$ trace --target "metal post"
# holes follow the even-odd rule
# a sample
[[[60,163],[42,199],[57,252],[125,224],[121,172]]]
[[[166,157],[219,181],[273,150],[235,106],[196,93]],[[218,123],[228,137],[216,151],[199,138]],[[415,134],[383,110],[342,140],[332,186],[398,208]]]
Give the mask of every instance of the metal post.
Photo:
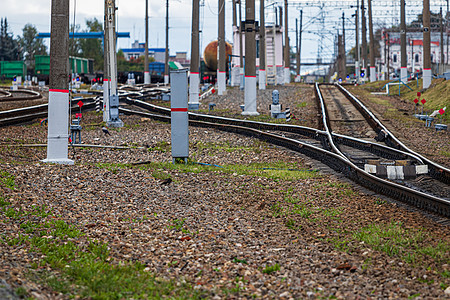
[[[240,0],[239,3],[239,40],[240,68],[240,90],[244,90],[244,86],[245,82],[244,77],[244,70],[243,51],[243,33],[242,28],[242,12],[241,3],[242,1]]]
[[[187,88],[188,84],[187,77],[187,69],[181,69],[181,70],[170,71],[171,83],[171,135],[172,153],[173,163],[178,158],[182,158],[186,162],[189,155],[189,142],[188,119],[188,111]]]
[[[439,63],[440,68],[439,73],[442,74],[444,73],[444,50],[443,43],[444,45],[443,30],[443,17],[442,6],[440,9],[440,25],[439,23],[440,29],[440,65]]]
[[[297,58],[298,58],[297,65],[298,63],[297,70],[298,80],[299,82],[301,78],[300,74],[301,66],[301,54],[302,36],[302,20],[303,12],[304,11],[300,10],[300,20],[299,37],[298,49]]]
[[[145,0],[145,44],[144,63],[144,84],[150,84],[151,82],[149,70],[149,66],[148,49],[149,46],[148,41],[148,0]]]
[[[390,80],[390,72],[389,74],[390,70],[390,39],[389,32],[386,32],[387,42],[387,73],[388,77],[387,75],[387,80]]]
[[[109,86],[109,98],[105,101],[107,101],[107,107],[109,107],[109,113],[106,125],[110,127],[122,127],[123,123],[119,117],[119,99],[117,91],[117,64],[116,45],[116,41],[115,12],[117,9],[115,5],[115,0],[107,0],[107,13],[108,33],[109,37],[107,51],[108,49],[109,63],[109,73],[110,77]]]
[[[218,23],[218,64],[217,75],[218,91],[218,95],[223,95],[226,91],[226,57],[225,34],[225,0],[219,0],[218,14],[219,18]]]
[[[367,74],[367,43],[366,20],[365,13],[364,0],[362,0],[361,10],[361,14],[362,42],[362,66],[364,74],[364,79],[366,78]]]
[[[284,62],[284,67],[285,65],[284,72],[284,82],[285,84],[290,83],[290,48],[289,44],[288,25],[288,1],[284,0],[285,10],[284,16],[285,18],[285,24],[284,29],[285,35]]]
[[[198,110],[199,108],[199,86],[200,82],[199,73],[199,0],[193,0],[192,13],[191,53],[190,71],[189,78],[189,101],[188,105],[189,109]]]
[[[260,35],[259,42],[259,89],[261,90],[265,90],[266,88],[266,41],[265,34],[266,30],[265,25],[265,15],[264,4],[265,4],[264,0],[260,0],[260,24],[259,37]]]
[[[401,18],[400,30],[401,52],[401,65],[400,80],[402,81],[406,81],[407,79],[407,64],[406,35],[405,4],[405,0],[401,0],[401,9],[400,7],[401,14],[400,18]]]
[[[370,46],[370,81],[372,82],[377,80],[376,72],[375,59],[375,46],[373,29],[372,14],[372,9],[371,0],[368,0],[368,4],[369,24],[369,34],[370,42],[369,40]]]
[[[169,0],[166,0],[166,19],[165,38],[165,68],[164,79],[164,83],[167,84],[169,83]]]
[[[346,78],[346,59],[345,40],[345,15],[343,11],[342,16],[342,55],[341,53],[342,58],[341,59],[343,76],[342,79],[345,80]]]
[[[342,59],[342,43],[342,35],[338,34],[337,43],[338,47],[337,64],[336,63],[338,77],[340,80],[344,80],[344,73]]]
[[[432,75],[431,72],[431,64],[430,41],[430,17],[429,0],[423,0],[423,89],[427,89],[431,84]]]
[[[245,56],[246,60],[245,67],[245,93],[244,110],[241,115],[248,115],[255,116],[260,114],[257,112],[256,91],[256,61],[255,24],[255,0],[247,0],[246,5],[245,36]]]
[[[383,74],[382,80],[388,80],[388,76],[386,76],[387,70],[387,32],[384,32],[384,37],[383,35],[384,43],[384,64],[383,69],[384,67]]]
[[[68,54],[69,44],[69,0],[52,0],[51,13],[51,30],[50,53],[50,71],[49,78],[50,82],[49,91],[48,116],[47,156],[43,161],[47,163],[71,164],[75,163],[68,158],[68,142],[69,136],[68,132],[69,120],[69,58]]]
[[[103,114],[103,122],[106,122],[109,118],[109,101],[106,100],[109,99],[109,78],[110,80],[109,71],[109,55],[108,55],[109,35],[107,18],[108,12],[107,14],[107,9],[108,5],[107,4],[108,0],[105,0],[104,11],[104,37],[103,41],[104,53],[104,64],[103,87],[103,108],[102,106]]]
[[[355,24],[356,30],[355,34],[356,38],[356,59],[355,64],[356,82],[359,83],[360,81],[360,56],[359,37],[359,0],[357,0],[357,8],[355,14]]]

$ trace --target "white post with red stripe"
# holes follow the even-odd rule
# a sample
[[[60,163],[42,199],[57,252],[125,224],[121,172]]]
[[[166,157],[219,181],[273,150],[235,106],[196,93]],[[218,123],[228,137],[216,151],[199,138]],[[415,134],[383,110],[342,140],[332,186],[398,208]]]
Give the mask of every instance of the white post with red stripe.
[[[186,162],[189,155],[189,146],[188,123],[188,86],[187,69],[182,69],[178,70],[170,71],[171,93],[171,134],[172,154],[173,162],[175,162],[176,158],[183,158]]]
[[[400,78],[401,81],[405,83],[406,83],[408,78],[406,77],[408,77],[407,72],[407,67],[401,67]]]
[[[144,84],[150,84],[151,82],[150,73],[147,71],[145,71],[144,74]]]
[[[198,110],[199,108],[199,85],[200,81],[198,72],[190,72],[189,79],[189,99],[188,108],[191,110]]]
[[[222,95],[225,93],[226,89],[226,71],[217,71],[217,75],[218,91],[218,95]]]
[[[376,67],[374,66],[370,66],[370,81],[373,82],[377,81],[376,71]]]
[[[432,75],[431,68],[424,68],[423,71],[423,89],[427,89],[431,84],[432,80]]]
[[[265,90],[266,88],[266,71],[263,69],[259,69],[259,90]]]
[[[284,83],[286,84],[290,83],[290,68],[286,67],[284,69]]]
[[[256,76],[245,76],[245,80],[244,105],[244,110],[242,113],[242,115],[254,116],[258,116],[259,114],[257,111],[257,104],[256,100],[257,96],[256,89]]]
[[[103,121],[106,122],[109,120],[109,80],[107,79],[103,79]]]
[[[47,158],[42,161],[48,163],[70,164],[74,164],[73,160],[68,159],[68,144],[69,134],[68,130],[69,122],[69,90],[55,89],[49,89],[48,116]]]

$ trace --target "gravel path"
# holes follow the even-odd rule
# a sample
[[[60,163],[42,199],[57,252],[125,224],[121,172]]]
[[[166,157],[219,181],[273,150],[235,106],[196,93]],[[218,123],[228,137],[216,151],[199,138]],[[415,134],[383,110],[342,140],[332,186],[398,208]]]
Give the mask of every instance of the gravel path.
[[[450,235],[448,228],[414,210],[355,187],[332,172],[321,173],[314,170],[321,165],[303,156],[247,137],[209,129],[190,128],[190,158],[196,162],[221,166],[171,166],[170,139],[170,125],[134,116],[123,116],[124,128],[110,130],[112,136],[104,136],[101,130],[101,116],[92,112],[83,115],[82,141],[87,144],[115,145],[145,147],[125,150],[94,148],[76,148],[68,153],[75,162],[74,166],[49,165],[38,162],[46,156],[46,148],[20,147],[20,144],[46,143],[46,128],[35,125],[0,128],[1,171],[15,176],[15,189],[9,188],[0,182],[0,194],[16,209],[28,210],[34,205],[46,205],[60,219],[81,229],[84,235],[75,242],[84,246],[90,238],[109,244],[111,263],[139,261],[158,277],[188,283],[211,299],[244,299],[254,297],[268,299],[330,298],[347,299],[398,299],[412,297],[424,299],[450,299],[450,278],[450,260],[448,251],[439,258],[421,254],[414,263],[405,262],[406,252],[388,255],[355,237],[365,228],[375,225],[397,228],[404,236],[420,232],[421,239],[416,241],[418,247],[449,247]],[[0,242],[0,277],[15,289],[20,287],[35,299],[65,299],[77,295],[77,288],[64,295],[50,289],[36,277],[47,267],[30,268],[43,257],[26,244],[12,246]],[[280,87],[280,102],[291,106],[299,124],[314,127],[315,104],[309,87]],[[217,103],[214,113],[221,114],[231,106],[239,116],[240,91],[230,90],[226,97],[213,96],[200,106],[205,110],[209,101]],[[22,222],[6,217],[2,210],[0,228],[3,238],[19,236]],[[263,166],[276,168],[281,165],[294,170],[262,170]],[[270,102],[266,99],[259,103],[262,113]],[[276,265],[280,268],[271,273],[263,271]],[[268,98],[271,90],[258,94]],[[164,178],[171,178],[171,183],[163,184]]]

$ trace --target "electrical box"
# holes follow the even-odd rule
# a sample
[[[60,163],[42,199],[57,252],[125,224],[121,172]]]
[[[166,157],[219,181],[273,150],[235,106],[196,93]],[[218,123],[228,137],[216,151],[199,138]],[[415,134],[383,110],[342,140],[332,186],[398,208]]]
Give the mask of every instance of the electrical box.
[[[184,158],[186,162],[189,152],[188,120],[188,82],[187,69],[182,69],[178,70],[170,71],[171,93],[171,131],[172,153],[173,161],[177,158]]]

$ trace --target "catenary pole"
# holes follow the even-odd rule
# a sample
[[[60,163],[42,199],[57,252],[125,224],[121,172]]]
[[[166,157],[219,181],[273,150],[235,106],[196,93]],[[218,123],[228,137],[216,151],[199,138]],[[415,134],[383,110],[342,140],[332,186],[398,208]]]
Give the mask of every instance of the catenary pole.
[[[243,38],[242,13],[242,9],[241,4],[242,0],[239,0],[239,43],[240,67],[240,89],[243,90],[244,88],[245,81],[244,78],[244,68],[243,49]]]
[[[190,109],[199,110],[199,86],[200,82],[199,73],[199,0],[193,0],[192,13],[191,43],[191,58],[190,65],[189,84],[189,99],[188,108]]]
[[[246,0],[245,33],[245,75],[244,110],[241,115],[248,115],[253,116],[260,115],[257,111],[256,92],[256,54],[255,27],[255,0]]]
[[[69,120],[69,57],[68,53],[69,49],[69,0],[52,0],[51,5],[51,29],[50,52],[49,94],[48,113],[47,158],[43,161],[48,163],[73,164],[74,162],[68,158],[68,140],[69,136],[68,132]]]
[[[284,14],[285,19],[284,24],[285,41],[284,56],[284,80],[285,84],[290,83],[290,52],[288,28],[288,1],[284,0],[285,13]]]
[[[401,13],[400,20],[401,18],[400,31],[401,53],[401,64],[400,77],[401,81],[406,82],[407,80],[407,64],[406,33],[406,26],[405,5],[405,0],[401,0],[401,7],[400,9]]]
[[[145,0],[145,38],[144,67],[144,84],[150,84],[150,79],[149,66],[148,47],[149,47],[148,38],[148,0]]]
[[[107,13],[108,4],[108,0],[105,0],[104,9],[104,38],[103,42],[104,50],[104,64],[103,87],[103,122],[107,122],[109,118],[109,101],[107,101],[109,98],[109,85],[110,81],[109,68],[109,55],[108,55],[109,35],[107,18],[108,12]]]
[[[218,62],[217,77],[218,91],[218,95],[223,95],[226,91],[226,58],[225,33],[225,0],[219,0],[218,13],[219,18],[218,23]]]
[[[300,81],[301,75],[300,77],[301,65],[301,55],[302,37],[302,22],[303,12],[304,11],[300,10],[300,20],[299,37],[298,50],[297,57],[298,55],[297,65],[298,63],[297,69],[298,81]]]
[[[364,0],[362,0],[361,3],[361,14],[362,42],[362,67],[364,71],[364,80],[367,76],[367,33],[366,22],[365,11]]]
[[[259,37],[260,35],[259,42],[259,89],[261,90],[265,90],[266,88],[266,39],[265,35],[266,31],[265,22],[265,13],[264,6],[265,2],[264,0],[260,0],[260,20]]]
[[[342,65],[342,69],[343,75],[342,79],[345,80],[346,78],[347,73],[346,68],[346,59],[345,40],[345,14],[343,11],[342,16],[342,59],[341,61]]]
[[[444,44],[443,25],[443,14],[442,7],[440,7],[440,25],[439,23],[440,31],[440,62],[439,64],[440,68],[439,73],[442,74],[444,73]]]
[[[372,0],[368,0],[368,5],[369,25],[369,35],[370,41],[369,39],[370,61],[370,81],[372,82],[377,80],[376,72],[375,57],[375,45],[373,29],[372,12]]]
[[[355,16],[355,26],[356,48],[356,55],[355,68],[356,78],[356,82],[359,83],[360,79],[360,55],[359,36],[359,0],[357,0],[357,6]]]
[[[423,0],[423,89],[427,89],[431,84],[431,79],[432,75],[431,70],[430,35],[431,28],[430,27],[430,17],[429,0]]]
[[[169,83],[169,0],[166,0],[166,18],[165,37],[165,66],[164,83],[167,84]]]

